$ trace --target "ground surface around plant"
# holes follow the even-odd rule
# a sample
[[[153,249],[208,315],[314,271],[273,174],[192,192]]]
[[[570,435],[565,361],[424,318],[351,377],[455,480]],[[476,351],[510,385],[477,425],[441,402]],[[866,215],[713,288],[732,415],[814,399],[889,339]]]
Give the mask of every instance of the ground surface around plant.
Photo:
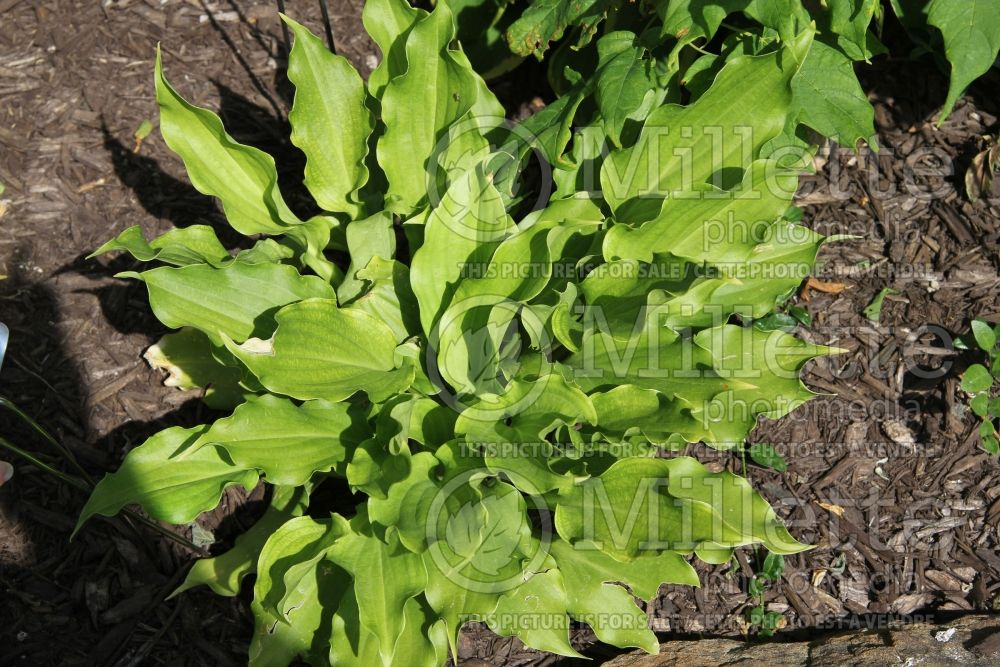
[[[950,349],[946,338],[967,328],[971,316],[1000,319],[1000,196],[970,203],[960,183],[983,135],[997,132],[998,72],[978,83],[941,128],[933,122],[947,82],[929,62],[882,61],[864,76],[877,111],[880,153],[830,150],[799,193],[807,224],[826,234],[857,234],[862,238],[825,247],[820,287],[795,297],[814,317],[802,336],[849,350],[810,368],[805,382],[826,394],[778,423],[763,423],[753,440],[772,443],[789,463],[782,474],[750,464],[748,475],[791,525],[793,534],[817,548],[787,560],[783,581],[766,593],[769,609],[784,612],[790,636],[818,628],[996,609],[1000,592],[1000,463],[977,448],[976,419],[964,409],[958,376],[971,359]],[[188,186],[179,162],[153,134],[135,151],[133,133],[144,119],[156,119],[151,72],[155,44],[162,41],[167,74],[187,98],[219,110],[234,137],[276,154],[286,198],[299,201],[302,160],[286,142],[290,90],[283,76],[281,29],[270,3],[185,0],[0,0],[0,180],[7,186],[0,209],[0,319],[11,327],[11,346],[0,379],[0,390],[59,436],[95,477],[115,468],[126,451],[166,425],[198,423],[206,417],[195,396],[164,388],[140,355],[164,331],[149,311],[143,287],[111,278],[131,262],[84,259],[100,243],[130,225],[141,224],[147,235],[198,222],[224,225],[216,205]],[[202,590],[164,601],[196,555],[148,530],[137,530],[121,520],[91,522],[71,543],[68,536],[85,499],[81,493],[15,458],[16,475],[0,492],[0,664],[221,665],[244,663],[251,622],[246,598],[222,599]],[[755,555],[747,550],[735,565],[700,567],[703,588],[663,587],[650,617],[662,632],[737,636],[745,631],[746,587]],[[461,640],[461,654],[466,664],[529,665],[570,664],[470,625]],[[224,549],[260,510],[261,489],[246,498],[233,492],[198,522],[197,538],[212,552]],[[378,61],[360,25],[361,0],[331,2],[338,49],[365,73]],[[537,79],[537,70],[516,72],[498,86],[512,116],[540,103],[524,77]],[[65,467],[38,439],[2,414],[0,433]],[[288,12],[320,32],[318,3],[288,0]],[[719,467],[742,468],[739,457],[692,446],[689,452]],[[615,654],[578,628],[573,641],[598,660]],[[877,325],[861,313],[883,287],[891,287]]]

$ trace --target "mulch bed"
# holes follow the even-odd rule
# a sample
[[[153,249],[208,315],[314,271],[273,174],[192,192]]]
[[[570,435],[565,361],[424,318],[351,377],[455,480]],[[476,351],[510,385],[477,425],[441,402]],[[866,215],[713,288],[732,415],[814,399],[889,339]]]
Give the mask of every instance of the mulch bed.
[[[940,128],[933,123],[947,80],[926,63],[884,62],[867,70],[865,83],[876,105],[880,153],[831,150],[817,175],[805,179],[799,199],[809,225],[823,233],[862,236],[824,248],[822,281],[844,285],[837,294],[813,290],[797,299],[815,318],[802,336],[849,350],[811,365],[805,383],[826,394],[777,423],[763,423],[754,440],[772,443],[789,461],[784,474],[750,465],[750,478],[813,550],[787,559],[784,580],[766,594],[771,609],[786,612],[788,636],[841,623],[882,623],[897,618],[997,609],[1000,596],[1000,463],[979,449],[975,419],[965,407],[957,376],[975,358],[949,345],[974,316],[1000,320],[1000,196],[970,203],[961,180],[984,135],[998,132],[997,71],[978,84]],[[301,158],[287,143],[288,86],[283,76],[281,30],[270,3],[134,0],[0,0],[0,178],[7,186],[0,254],[0,319],[11,327],[11,347],[0,380],[0,390],[54,432],[96,476],[115,467],[127,450],[166,425],[198,423],[204,418],[196,398],[165,388],[140,355],[164,331],[149,311],[143,286],[114,280],[112,273],[131,267],[129,259],[86,261],[86,254],[127,226],[140,223],[148,235],[195,222],[224,223],[214,203],[190,188],[178,160],[154,133],[133,153],[133,133],[143,119],[156,119],[152,82],[154,46],[162,41],[168,76],[187,98],[219,110],[234,137],[280,156],[281,180],[293,206],[302,201]],[[117,520],[95,520],[68,542],[83,494],[16,459],[15,479],[0,490],[0,664],[48,665],[243,664],[251,625],[246,598],[222,599],[199,589],[164,602],[195,555],[158,535]],[[665,633],[743,635],[753,552],[743,551],[736,566],[702,567],[703,588],[665,587],[651,606],[655,627]],[[468,664],[541,665],[572,662],[541,654],[472,625],[460,645]],[[331,3],[338,49],[365,74],[375,65],[375,51],[360,26],[361,0]],[[223,549],[259,509],[260,491],[246,499],[230,493],[218,509],[199,520]],[[2,414],[0,434],[43,453],[44,444]],[[318,3],[288,1],[289,12],[320,33]],[[690,452],[717,465],[740,469],[738,457],[695,447]],[[614,655],[582,628],[574,641],[595,658]],[[500,89],[514,112],[533,95],[507,80]],[[877,325],[861,313],[883,287],[891,287]]]

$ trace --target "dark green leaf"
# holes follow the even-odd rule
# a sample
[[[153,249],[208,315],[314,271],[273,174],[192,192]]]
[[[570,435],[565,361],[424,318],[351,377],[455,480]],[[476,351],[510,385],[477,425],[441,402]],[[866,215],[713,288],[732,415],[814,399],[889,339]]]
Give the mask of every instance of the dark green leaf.
[[[767,443],[756,443],[751,445],[749,449],[751,457],[753,461],[765,467],[774,469],[780,472],[787,470],[787,464],[784,458],[775,450],[773,446]]]

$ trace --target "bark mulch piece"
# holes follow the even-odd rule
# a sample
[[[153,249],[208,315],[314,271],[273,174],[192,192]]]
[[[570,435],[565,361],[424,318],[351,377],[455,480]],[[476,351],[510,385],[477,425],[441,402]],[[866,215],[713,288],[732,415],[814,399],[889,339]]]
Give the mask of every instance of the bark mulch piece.
[[[784,581],[767,594],[769,608],[786,612],[787,632],[854,622],[996,608],[1000,585],[997,526],[1000,515],[1000,467],[978,448],[974,417],[966,411],[957,376],[973,358],[951,351],[947,338],[966,329],[971,316],[1000,319],[1000,198],[969,203],[960,182],[984,135],[997,132],[996,98],[976,94],[998,84],[992,73],[939,129],[932,114],[944,96],[945,78],[924,67],[893,63],[872,69],[867,83],[876,104],[881,152],[830,151],[817,175],[805,180],[799,200],[810,226],[826,234],[860,234],[862,238],[825,247],[821,279],[845,284],[841,293],[813,292],[803,304],[815,319],[802,335],[849,351],[812,364],[805,382],[825,395],[777,423],[764,423],[754,438],[774,444],[790,463],[784,474],[750,466],[751,480],[778,508],[796,536],[817,548],[787,560]],[[216,205],[189,186],[178,160],[153,133],[135,153],[133,133],[144,119],[156,119],[152,74],[155,43],[162,42],[167,75],[187,98],[219,111],[235,137],[278,155],[281,183],[293,208],[308,207],[301,183],[302,157],[286,143],[290,90],[284,78],[282,33],[272,3],[186,0],[0,0],[0,179],[7,185],[0,252],[0,317],[12,330],[0,390],[56,434],[95,477],[117,466],[125,452],[165,425],[192,425],[208,418],[196,398],[166,388],[140,357],[164,330],[149,312],[144,287],[110,277],[134,266],[128,259],[88,261],[86,255],[111,236],[136,223],[150,235],[194,223],[224,225]],[[240,664],[245,661],[251,623],[246,596],[228,600],[199,589],[165,602],[196,555],[152,531],[119,520],[95,520],[67,541],[85,497],[71,487],[15,459],[15,477],[0,492],[0,664],[48,665]],[[652,605],[655,628],[663,632],[737,636],[745,632],[746,586],[755,555],[747,550],[733,566],[701,567],[703,589],[665,587]],[[561,662],[472,624],[462,636],[461,653],[467,664],[543,665]],[[360,25],[361,1],[330,2],[338,49],[366,75],[378,60]],[[226,546],[260,507],[261,489],[246,497],[233,491],[198,523]],[[64,462],[6,414],[0,414],[0,433],[61,467]],[[498,85],[513,110],[530,107],[537,92],[509,79]],[[318,2],[288,2],[288,11],[321,34]],[[581,628],[573,642],[596,659],[615,655]],[[883,287],[893,287],[876,325],[861,313]],[[738,457],[692,447],[694,455],[737,470]],[[928,175],[942,165],[954,167],[953,175]],[[190,538],[190,526],[173,529]]]

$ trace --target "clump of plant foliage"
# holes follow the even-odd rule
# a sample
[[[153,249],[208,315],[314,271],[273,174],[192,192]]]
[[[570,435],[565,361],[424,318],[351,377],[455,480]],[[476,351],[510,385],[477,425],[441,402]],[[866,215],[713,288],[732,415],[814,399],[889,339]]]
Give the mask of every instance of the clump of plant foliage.
[[[804,159],[788,152],[796,128],[794,79],[814,41],[812,26],[762,45],[757,55],[731,56],[696,101],[683,107],[658,96],[608,153],[601,122],[571,140],[565,99],[514,127],[457,42],[453,9],[441,0],[430,13],[399,0],[369,0],[362,18],[384,57],[367,82],[304,27],[286,19],[296,37],[287,72],[297,91],[289,117],[293,142],[307,157],[304,182],[320,212],[303,216],[285,204],[271,156],[231,138],[215,114],[186,102],[168,83],[157,58],[156,89],[162,134],[200,191],[218,198],[231,227],[254,242],[236,253],[224,247],[211,227],[194,224],[149,240],[132,227],[99,249],[125,251],[157,267],[121,275],[144,282],[154,314],[172,330],[146,354],[180,389],[202,388],[206,404],[229,415],[193,428],[168,427],[128,453],[119,469],[99,482],[79,521],[138,504],[155,519],[182,525],[215,506],[226,487],[269,485],[271,506],[228,552],[196,563],[180,590],[203,584],[224,595],[236,595],[245,576],[254,574],[252,665],[286,664],[298,656],[315,665],[442,665],[466,620],[483,620],[499,635],[516,635],[531,647],[571,656],[569,621],[588,623],[602,642],[656,652],[658,644],[636,599],[650,600],[663,582],[698,585],[691,558],[724,564],[737,546],[760,543],[775,555],[804,550],[744,478],[668,453],[698,442],[717,448],[738,448],[760,417],[779,418],[812,396],[798,378],[803,362],[831,351],[779,330],[751,326],[797,288],[824,239],[786,217]],[[533,149],[554,165],[555,192],[538,196],[540,185],[520,174]],[[356,493],[351,510],[333,514],[316,489],[331,486]],[[600,195],[578,185],[589,173],[601,181]]]
[[[962,378],[962,389],[971,396],[969,404],[973,412],[981,421],[979,431],[983,448],[991,454],[1000,454],[1000,436],[995,421],[1000,418],[1000,397],[996,396],[994,388],[1000,380],[1000,325],[991,326],[983,320],[975,319],[972,323],[972,336],[976,345],[986,356],[986,364],[973,364],[967,368]]]
[[[526,56],[547,57],[550,82],[560,94],[586,101],[579,113],[587,116],[596,107],[610,140],[617,144],[624,125],[648,103],[653,89],[662,89],[671,101],[701,96],[728,60],[765,51],[776,41],[787,41],[814,21],[818,33],[792,83],[793,94],[790,118],[853,149],[861,139],[875,146],[874,112],[854,72],[854,65],[888,52],[881,39],[886,12],[891,11],[911,36],[915,53],[945,54],[950,68],[950,86],[940,117],[946,118],[965,89],[993,65],[1000,49],[1000,14],[994,4],[977,0],[783,0],[651,0],[645,3],[621,0],[531,0],[523,4],[505,0],[453,0],[463,39],[471,48],[472,63],[489,77],[507,71]]]

